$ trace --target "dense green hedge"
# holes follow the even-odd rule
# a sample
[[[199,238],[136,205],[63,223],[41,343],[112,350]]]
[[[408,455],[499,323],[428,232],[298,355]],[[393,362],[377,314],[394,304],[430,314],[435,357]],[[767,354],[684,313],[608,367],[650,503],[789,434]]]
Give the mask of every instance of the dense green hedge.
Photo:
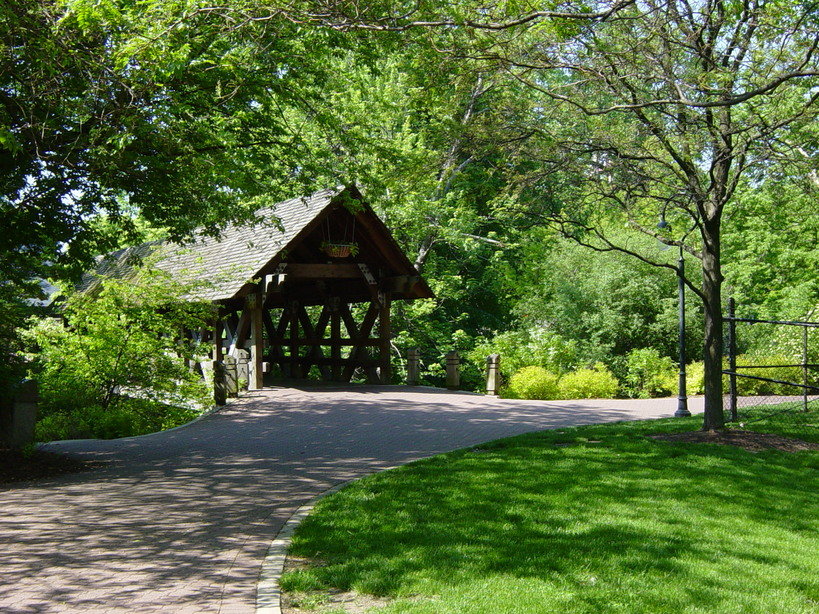
[[[592,368],[583,368],[567,374],[560,379],[559,386],[559,393],[561,398],[566,399],[611,398],[618,395],[619,383],[612,373],[603,365],[599,363]]]
[[[737,371],[740,375],[737,379],[737,391],[740,396],[760,396],[793,395],[801,394],[802,388],[741,376],[742,374],[787,382],[801,384],[803,377],[801,367],[796,366],[792,367],[776,366],[781,365],[796,364],[798,360],[780,355],[743,355],[736,357]],[[729,376],[723,375],[723,389],[728,392]],[[726,361],[724,366],[727,370],[728,365]],[[760,366],[768,368],[756,367]]]
[[[525,399],[538,399],[545,400],[558,398],[558,388],[559,376],[540,366],[528,366],[519,370],[511,377],[506,396],[510,398]]]
[[[99,439],[110,439],[148,434],[182,425],[199,416],[201,412],[194,410],[141,399],[123,399],[115,407],[104,409],[98,406],[91,406],[55,412],[46,415],[37,422],[35,429],[35,440],[42,442],[57,440],[94,438]]]
[[[508,385],[502,393],[507,398],[536,400],[600,398],[609,398],[617,396],[619,383],[612,373],[602,364],[598,364],[591,368],[583,368],[567,373],[561,377],[545,368],[537,366],[530,366],[522,368],[511,377]]]

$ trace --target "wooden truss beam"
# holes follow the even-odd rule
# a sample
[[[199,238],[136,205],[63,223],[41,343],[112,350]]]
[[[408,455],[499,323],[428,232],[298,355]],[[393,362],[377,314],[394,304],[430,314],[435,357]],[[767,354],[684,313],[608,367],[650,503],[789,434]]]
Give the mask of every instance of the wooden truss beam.
[[[329,279],[361,278],[362,274],[356,264],[348,263],[329,263],[323,264],[301,263],[288,263],[283,273],[290,278]]]

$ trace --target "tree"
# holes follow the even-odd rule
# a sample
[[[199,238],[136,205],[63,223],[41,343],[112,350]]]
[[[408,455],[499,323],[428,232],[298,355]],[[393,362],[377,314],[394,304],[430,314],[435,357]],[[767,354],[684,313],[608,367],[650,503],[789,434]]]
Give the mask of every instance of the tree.
[[[94,256],[138,239],[132,212],[176,240],[185,240],[196,227],[214,233],[229,220],[247,219],[263,204],[272,204],[285,194],[313,191],[313,168],[322,165],[308,155],[300,134],[307,123],[333,131],[332,117],[313,112],[332,57],[356,39],[330,30],[304,29],[282,12],[259,19],[251,11],[239,22],[194,0],[169,3],[159,0],[135,3],[116,0],[21,0],[0,3],[0,214],[4,227],[0,244],[0,385],[16,380],[20,369],[9,370],[20,344],[14,331],[31,311],[31,298],[37,297],[37,278],[72,278],[88,267]],[[291,124],[291,110],[299,108],[303,121]]]
[[[684,280],[703,302],[706,385],[705,429],[723,426],[721,385],[722,337],[722,228],[725,211],[738,208],[735,193],[743,178],[760,181],[780,162],[784,152],[799,153],[808,165],[814,158],[815,140],[804,132],[816,114],[819,31],[814,4],[779,0],[710,0],[694,3],[683,0],[593,2],[590,8],[571,10],[527,6],[524,14],[517,3],[459,3],[442,9],[429,3],[323,4],[321,10],[301,12],[300,20],[336,29],[413,33],[414,38],[479,66],[504,67],[509,78],[507,86],[531,103],[528,121],[518,122],[516,113],[496,127],[520,175],[517,196],[537,214],[577,241],[599,251],[622,251],[654,265],[675,270],[675,265],[649,255],[638,247],[611,240],[607,231],[626,221],[633,230],[648,234],[700,261],[701,281]],[[672,231],[657,232],[657,218],[670,221]],[[816,177],[815,168],[805,174]]]
[[[302,126],[289,124],[288,110],[299,107],[310,122],[332,129],[331,119],[309,111],[318,99],[330,58],[355,39],[329,30],[303,29],[282,14],[236,24],[224,14],[193,1],[104,2],[25,0],[0,5],[0,166],[0,213],[8,230],[0,238],[2,280],[25,280],[33,275],[83,270],[92,256],[109,248],[119,234],[134,230],[125,210],[137,209],[147,221],[167,229],[172,238],[184,239],[198,226],[214,232],[229,219],[246,218],[264,201],[275,202],[285,189],[308,180],[313,163],[300,143]],[[117,232],[105,234],[92,221],[104,213]]]
[[[815,274],[819,260],[816,246],[819,241],[819,210],[816,206],[817,188],[811,180],[795,181],[793,177],[774,176],[739,186],[737,199],[742,207],[726,220],[730,231],[724,238],[726,284],[731,296],[735,297],[740,314],[771,319],[815,320],[819,309],[819,280]]]
[[[205,329],[211,325],[214,314],[212,305],[186,301],[181,298],[194,287],[194,281],[184,282],[146,264],[126,279],[106,279],[93,290],[82,293],[69,293],[58,318],[41,318],[25,335],[34,352],[31,356],[34,374],[40,385],[45,412],[70,412],[97,406],[103,413],[116,407],[130,394],[145,399],[167,403],[202,402],[207,398],[206,388],[200,376],[189,369],[184,362],[201,360],[202,350],[193,339],[180,338],[181,331]]]
[[[812,142],[804,137],[803,129],[816,117],[819,76],[819,12],[813,4],[796,2],[650,0],[628,4],[604,20],[578,25],[528,23],[525,32],[505,32],[480,56],[506,65],[510,77],[533,104],[528,124],[514,128],[529,135],[512,154],[538,164],[519,179],[519,196],[533,212],[556,226],[567,236],[598,251],[622,251],[654,265],[674,269],[675,265],[653,257],[638,245],[618,241],[608,232],[625,221],[630,228],[682,248],[688,256],[701,260],[701,281],[685,280],[704,305],[705,429],[722,428],[722,227],[726,211],[741,208],[734,195],[743,178],[763,178],[773,170],[783,150],[810,149]],[[672,231],[656,229],[657,218],[668,219]]]
[[[529,279],[520,281],[527,289],[515,312],[532,325],[547,326],[551,331],[578,343],[580,359],[590,364],[599,361],[606,363],[622,376],[616,366],[634,349],[654,348],[666,357],[677,357],[677,320],[676,280],[665,271],[616,252],[592,254],[586,248],[562,241],[558,245],[544,246],[534,238],[538,235],[530,231],[521,259],[527,263]],[[693,356],[701,352],[702,336],[690,325],[687,329],[687,344]],[[687,321],[692,324],[701,320],[697,304],[688,304]]]

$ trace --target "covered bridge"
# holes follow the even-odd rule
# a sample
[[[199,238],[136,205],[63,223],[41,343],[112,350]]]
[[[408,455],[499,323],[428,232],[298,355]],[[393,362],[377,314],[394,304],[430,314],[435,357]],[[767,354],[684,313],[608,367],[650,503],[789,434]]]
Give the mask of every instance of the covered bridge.
[[[264,371],[277,371],[280,376],[300,379],[317,372],[323,380],[349,382],[357,369],[364,373],[368,381],[386,383],[390,380],[390,318],[392,301],[434,297],[431,290],[355,186],[321,190],[309,196],[291,199],[255,213],[263,222],[248,226],[231,225],[217,238],[199,236],[192,244],[182,247],[167,243],[147,244],[111,254],[99,264],[96,278],[89,276],[83,284],[87,290],[98,277],[121,276],[137,256],[155,255],[156,267],[174,275],[191,277],[203,283],[188,297],[192,300],[208,300],[218,304],[218,317],[212,330],[194,332],[213,344],[213,360],[222,360],[225,354],[236,355],[240,349],[250,350],[249,387],[261,388]]]

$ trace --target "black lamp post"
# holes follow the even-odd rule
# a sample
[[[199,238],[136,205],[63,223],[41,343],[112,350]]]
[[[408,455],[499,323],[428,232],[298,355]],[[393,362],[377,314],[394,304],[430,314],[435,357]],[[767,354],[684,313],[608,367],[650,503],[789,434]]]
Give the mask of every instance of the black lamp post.
[[[685,329],[685,292],[684,269],[683,246],[681,241],[679,244],[679,257],[676,269],[678,284],[678,337],[679,359],[678,400],[678,405],[674,415],[676,417],[686,417],[691,416],[688,406],[686,376],[686,352]],[[656,227],[661,230],[671,228],[663,216]]]

